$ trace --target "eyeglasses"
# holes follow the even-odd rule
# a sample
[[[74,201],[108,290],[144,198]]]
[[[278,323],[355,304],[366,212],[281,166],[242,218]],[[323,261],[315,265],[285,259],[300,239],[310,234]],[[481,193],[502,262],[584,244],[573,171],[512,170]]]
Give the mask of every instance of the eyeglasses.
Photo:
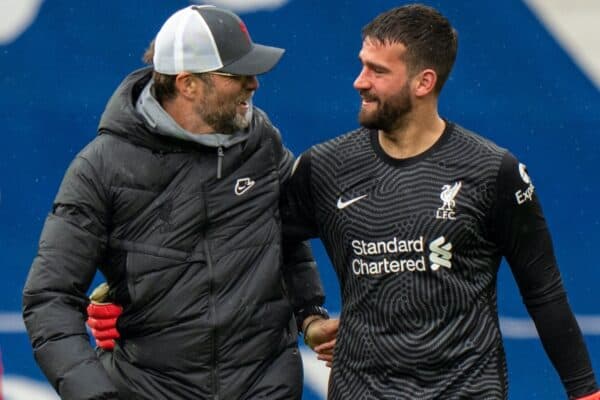
[[[254,78],[254,75],[240,75],[232,74],[224,72],[216,71],[211,71],[206,73],[211,74],[218,75],[231,78],[237,80],[250,79]]]
[[[218,75],[229,77],[234,77],[238,78],[242,76],[243,75],[239,75],[231,74],[226,72],[212,71],[211,71],[207,73]]]

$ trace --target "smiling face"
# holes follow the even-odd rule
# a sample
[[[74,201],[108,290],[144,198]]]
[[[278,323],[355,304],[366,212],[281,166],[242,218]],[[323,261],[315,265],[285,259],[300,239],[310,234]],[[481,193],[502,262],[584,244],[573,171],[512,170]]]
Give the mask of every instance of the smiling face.
[[[206,73],[204,79],[199,78],[203,87],[203,94],[196,99],[194,106],[194,110],[204,122],[213,128],[215,132],[227,134],[231,134],[237,131],[245,129],[249,126],[251,115],[250,111],[251,105],[251,99],[255,90],[259,87],[258,81],[255,76],[240,76],[224,75],[213,73]]]
[[[354,86],[358,91],[362,99],[359,115],[359,123],[365,127],[389,132],[401,125],[413,108],[413,100],[408,69],[403,59],[406,49],[401,43],[383,43],[366,37],[364,41],[359,55],[359,59],[362,64],[362,69],[354,82]]]

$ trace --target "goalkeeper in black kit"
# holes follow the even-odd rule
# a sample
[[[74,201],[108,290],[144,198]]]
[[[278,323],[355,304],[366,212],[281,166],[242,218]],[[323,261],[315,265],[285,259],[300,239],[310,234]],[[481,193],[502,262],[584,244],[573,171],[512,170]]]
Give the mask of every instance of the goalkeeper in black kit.
[[[286,191],[285,234],[298,239],[321,237],[339,278],[343,305],[329,384],[328,400],[365,399],[506,399],[508,395],[507,370],[498,318],[496,279],[502,256],[507,259],[528,311],[534,321],[545,350],[560,377],[569,399],[600,399],[600,394],[582,334],[568,303],[552,247],[551,239],[533,183],[524,164],[494,143],[438,115],[438,97],[455,61],[458,36],[447,19],[434,9],[420,5],[406,5],[381,14],[363,29],[363,44],[358,57],[363,67],[353,84],[362,99],[359,117],[361,128],[310,148],[300,157]],[[330,352],[331,344],[323,344],[316,351]]]

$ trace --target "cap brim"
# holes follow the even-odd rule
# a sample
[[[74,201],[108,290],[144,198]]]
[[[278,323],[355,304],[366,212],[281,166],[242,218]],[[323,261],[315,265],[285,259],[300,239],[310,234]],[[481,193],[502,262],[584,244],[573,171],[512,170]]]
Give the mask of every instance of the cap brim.
[[[259,75],[267,72],[273,68],[278,62],[285,51],[285,49],[257,44],[253,44],[253,49],[241,58],[219,69],[219,71],[225,72],[237,75]]]

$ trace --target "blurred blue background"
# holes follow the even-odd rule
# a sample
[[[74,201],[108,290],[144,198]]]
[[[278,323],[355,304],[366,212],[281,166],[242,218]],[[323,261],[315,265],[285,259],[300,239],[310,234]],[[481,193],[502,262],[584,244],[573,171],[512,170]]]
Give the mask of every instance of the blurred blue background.
[[[0,5],[0,125],[4,141],[0,147],[0,341],[5,373],[4,386],[5,400],[53,399],[35,362],[20,317],[21,291],[36,248],[41,228],[64,172],[74,155],[95,136],[97,123],[110,94],[128,72],[141,66],[142,53],[167,16],[190,1],[116,1],[90,2],[23,0]],[[508,147],[528,167],[553,234],[558,260],[572,307],[580,320],[596,371],[600,371],[600,311],[596,289],[600,282],[600,269],[596,253],[600,240],[598,154],[600,150],[600,93],[587,64],[587,75],[571,44],[557,40],[558,27],[539,19],[540,11],[519,0],[442,0],[422,2],[438,8],[450,19],[460,34],[458,61],[441,97],[441,115]],[[281,130],[286,144],[296,155],[313,144],[356,128],[359,99],[351,85],[360,68],[357,55],[361,45],[360,28],[382,11],[406,2],[388,1],[241,0],[246,10],[240,12],[254,40],[288,49],[277,69],[260,78],[261,85],[254,103],[266,110]],[[509,365],[510,399],[564,399],[563,389],[532,328],[508,267],[503,264],[499,279],[499,305]],[[327,374],[310,353],[304,352],[306,367],[305,400],[322,399]],[[338,284],[319,241],[313,243],[328,296],[327,306],[334,314],[340,311]],[[580,10],[581,17],[600,17],[597,0],[584,2],[589,9]],[[600,37],[600,27],[591,36]],[[559,2],[547,0],[548,7]]]

